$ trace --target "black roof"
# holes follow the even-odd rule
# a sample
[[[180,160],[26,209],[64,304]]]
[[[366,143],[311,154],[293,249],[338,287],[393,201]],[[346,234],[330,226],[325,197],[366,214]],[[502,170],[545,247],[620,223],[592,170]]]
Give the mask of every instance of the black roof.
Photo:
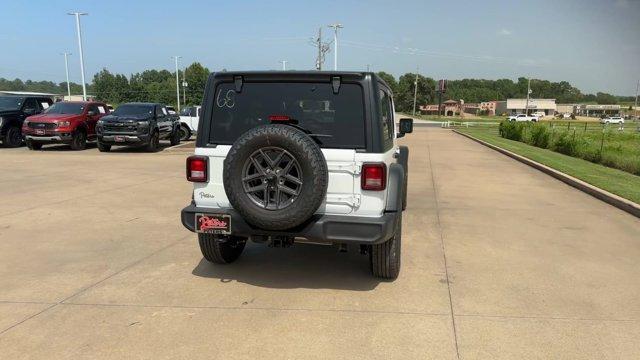
[[[343,79],[350,80],[361,81],[369,78],[373,80],[377,80],[389,87],[383,79],[373,72],[341,71],[318,71],[308,70],[304,71],[290,70],[273,70],[271,71],[225,71],[212,73],[211,76],[220,79],[231,80],[236,76],[240,76],[249,81],[265,81],[277,79],[283,79],[295,81],[303,81],[307,80],[324,81],[329,82],[333,76],[338,76]]]

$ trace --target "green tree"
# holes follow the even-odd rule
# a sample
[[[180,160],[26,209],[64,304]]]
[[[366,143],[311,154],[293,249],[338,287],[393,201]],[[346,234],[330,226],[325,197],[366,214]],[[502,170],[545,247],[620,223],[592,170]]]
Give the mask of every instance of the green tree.
[[[207,67],[203,67],[199,62],[195,62],[185,69],[185,73],[184,75],[188,85],[186,93],[186,103],[192,105],[200,105],[202,101],[204,90],[210,71]]]
[[[384,80],[394,93],[395,94],[397,90],[398,84],[395,78],[391,74],[381,71],[376,74],[383,80]]]
[[[413,112],[414,94],[416,77],[416,73],[406,73],[399,78],[397,88],[395,94],[395,106],[397,111],[409,113]],[[432,103],[435,98],[435,82],[433,79],[418,75],[418,79],[416,109],[421,105]]]

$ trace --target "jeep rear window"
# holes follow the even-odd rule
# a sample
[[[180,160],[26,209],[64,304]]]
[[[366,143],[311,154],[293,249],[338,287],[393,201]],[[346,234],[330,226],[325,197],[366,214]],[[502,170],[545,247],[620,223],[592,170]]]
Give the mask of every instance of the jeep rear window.
[[[341,84],[339,92],[334,94],[331,83],[305,83],[244,83],[241,92],[236,93],[234,83],[221,83],[216,89],[213,107],[213,118],[211,122],[209,143],[214,144],[231,145],[241,134],[254,127],[270,123],[270,117],[287,117],[298,121],[298,126],[313,134],[326,135],[314,137],[325,148],[365,148],[364,109],[363,92],[361,86],[356,84]]]

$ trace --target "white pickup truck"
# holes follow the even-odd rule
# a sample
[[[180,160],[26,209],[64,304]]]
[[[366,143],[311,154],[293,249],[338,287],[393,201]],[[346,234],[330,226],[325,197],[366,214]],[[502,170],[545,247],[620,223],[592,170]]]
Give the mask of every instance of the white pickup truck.
[[[535,122],[539,121],[539,116],[535,115],[530,115],[530,116],[523,114],[518,114],[510,116],[506,119],[509,121],[524,122],[532,121],[530,122]]]
[[[180,111],[180,129],[181,141],[185,141],[191,138],[192,135],[197,133],[198,126],[200,115],[201,110],[201,106],[187,106]]]

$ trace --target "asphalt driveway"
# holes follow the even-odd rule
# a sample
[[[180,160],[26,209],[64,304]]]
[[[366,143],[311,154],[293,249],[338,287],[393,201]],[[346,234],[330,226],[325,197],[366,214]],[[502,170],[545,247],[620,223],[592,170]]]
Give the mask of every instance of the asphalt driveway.
[[[214,266],[202,260],[195,236],[180,225],[179,210],[189,202],[191,185],[184,178],[184,160],[190,148],[171,148],[152,155],[133,150],[101,154],[94,148],[78,153],[59,148],[34,153],[23,148],[0,150],[0,359],[152,358],[413,359],[640,359],[640,220],[522,164],[449,131],[435,128],[420,128],[402,140],[410,146],[409,206],[404,215],[402,272],[396,282],[381,282],[369,276],[367,258],[354,251],[339,253],[336,248],[299,245],[283,250],[250,243],[239,262],[229,266]]]

